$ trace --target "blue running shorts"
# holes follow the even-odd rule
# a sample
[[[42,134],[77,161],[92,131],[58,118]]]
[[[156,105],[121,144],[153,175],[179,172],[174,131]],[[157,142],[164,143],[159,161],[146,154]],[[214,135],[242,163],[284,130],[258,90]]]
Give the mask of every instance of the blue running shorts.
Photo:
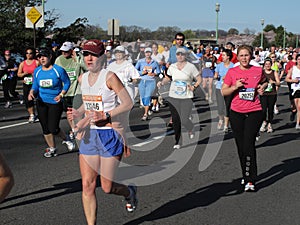
[[[85,155],[98,155],[104,157],[111,157],[115,156],[122,155],[124,150],[124,144],[122,136],[116,131],[113,129],[90,129],[90,130],[86,132],[84,136],[80,142],[79,149],[79,153]]]

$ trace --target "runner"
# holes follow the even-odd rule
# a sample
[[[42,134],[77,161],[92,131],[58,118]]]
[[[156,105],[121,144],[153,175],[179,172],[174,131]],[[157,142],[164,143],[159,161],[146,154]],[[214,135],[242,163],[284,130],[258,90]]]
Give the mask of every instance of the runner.
[[[300,79],[300,55],[299,53],[296,57],[296,65],[294,66],[289,70],[285,80],[286,82],[290,82],[291,84],[291,94],[293,98],[297,111],[297,119],[295,128],[298,130],[300,130],[300,83],[299,85]]]
[[[181,124],[188,130],[189,139],[194,139],[194,126],[192,122],[189,117],[191,113],[193,104],[192,98],[194,97],[193,91],[198,87],[201,82],[201,77],[197,68],[191,63],[186,60],[187,50],[183,48],[178,48],[176,52],[177,62],[173,64],[171,64],[167,72],[168,76],[165,77],[162,81],[158,82],[158,88],[170,81],[169,75],[172,79],[169,94],[168,100],[173,122],[173,126],[175,133],[175,145],[172,147],[175,149],[180,149],[182,144],[181,135]],[[196,84],[192,85],[193,80],[196,79]]]
[[[79,150],[79,160],[82,179],[82,200],[87,224],[95,224],[97,215],[97,201],[95,193],[99,169],[101,171],[100,178],[102,190],[106,193],[124,196],[126,201],[126,210],[131,213],[137,208],[136,187],[132,185],[126,186],[113,181],[115,172],[123,155],[129,157],[129,152],[125,145],[122,133],[124,130],[122,123],[118,118],[124,113],[128,112],[133,106],[132,100],[117,75],[103,68],[105,63],[104,46],[101,41],[92,39],[86,42],[83,48],[84,60],[89,72],[83,74],[81,82],[82,98],[84,104],[78,109],[69,109],[68,113],[68,117],[73,120],[84,117],[74,126],[74,130],[78,133],[77,138],[80,139]],[[118,97],[121,102],[118,103]]]
[[[34,101],[33,100],[29,101],[27,96],[29,95],[29,91],[31,90],[32,86],[33,79],[33,75],[35,68],[39,66],[39,62],[35,58],[35,54],[36,52],[34,48],[30,47],[27,47],[25,51],[26,56],[26,60],[20,63],[17,76],[23,79],[23,94],[24,98],[25,106],[28,112],[29,116],[28,122],[30,123],[34,123],[36,118],[35,113],[34,105]]]
[[[222,60],[224,61],[216,65],[216,67],[214,77],[217,81],[216,86],[216,98],[217,102],[219,119],[217,127],[218,130],[221,130],[223,125],[224,125],[223,130],[227,134],[229,130],[229,118],[230,108],[232,96],[222,96],[221,90],[224,79],[228,69],[232,68],[234,65],[231,61],[233,54],[232,56],[232,51],[228,49],[225,49],[222,53]]]
[[[71,83],[70,87],[65,95],[64,94],[63,101],[63,108],[64,112],[67,112],[68,107],[72,108],[73,107],[74,97],[76,93],[76,91],[78,87],[78,78],[82,73],[86,71],[83,65],[81,65],[79,61],[75,51],[73,49],[73,45],[71,42],[65,41],[67,42],[64,42],[60,49],[61,53],[61,55],[56,58],[55,63],[55,64],[60,66],[65,69],[69,77]],[[74,134],[73,134],[71,129],[70,129],[68,133],[70,140],[74,139]],[[71,128],[71,122],[71,121],[67,120]]]
[[[257,94],[263,94],[264,88],[268,85],[262,71],[262,68],[250,65],[250,61],[253,54],[252,46],[242,45],[238,49],[237,54],[240,65],[236,67],[229,69],[225,77],[222,89],[222,94],[225,96],[233,95],[231,106],[230,119],[231,125],[238,151],[243,178],[241,184],[245,184],[244,189],[246,191],[255,191],[255,183],[257,176],[257,167],[255,143],[256,137],[263,119],[262,108]]]
[[[145,58],[138,60],[137,65],[136,63],[135,67],[138,71],[141,77],[141,81],[139,83],[139,91],[141,99],[143,104],[144,110],[144,115],[140,120],[145,121],[149,119],[148,115],[151,115],[152,113],[150,109],[151,101],[151,96],[152,96],[155,89],[156,83],[155,77],[160,73],[160,69],[158,64],[155,60],[151,59],[152,49],[148,47],[148,48],[145,49]]]
[[[42,65],[35,69],[32,88],[29,93],[28,100],[33,100],[35,97],[37,101],[37,109],[39,121],[40,122],[45,140],[48,146],[43,156],[49,158],[57,155],[57,152],[55,140],[55,135],[57,135],[63,140],[63,144],[66,144],[69,151],[74,150],[74,143],[68,141],[64,132],[60,129],[59,125],[61,117],[63,110],[63,104],[62,100],[64,96],[68,90],[70,86],[70,80],[65,70],[60,66],[51,64],[51,50],[44,48],[40,48],[37,57]]]
[[[266,58],[264,63],[263,66],[263,72],[266,78],[267,78],[268,84],[267,88],[264,91],[264,93],[260,98],[261,103],[263,111],[263,122],[260,129],[260,132],[265,132],[266,130],[268,134],[273,132],[272,124],[274,116],[274,107],[277,100],[277,90],[276,86],[279,87],[280,85],[280,81],[278,73],[278,71],[274,70],[271,69],[272,64],[272,60],[270,58]]]

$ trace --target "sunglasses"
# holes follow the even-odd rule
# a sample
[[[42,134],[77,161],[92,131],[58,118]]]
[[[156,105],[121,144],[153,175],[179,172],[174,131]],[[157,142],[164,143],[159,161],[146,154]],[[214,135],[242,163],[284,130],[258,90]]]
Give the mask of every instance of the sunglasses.
[[[185,40],[182,38],[176,38],[176,40],[181,41]]]
[[[83,54],[84,57],[91,56],[89,55],[96,57],[98,57],[98,55],[93,53],[84,51]]]
[[[180,52],[178,53],[176,53],[176,55],[181,56],[185,56],[185,54]]]
[[[125,53],[122,51],[116,50],[115,53]]]

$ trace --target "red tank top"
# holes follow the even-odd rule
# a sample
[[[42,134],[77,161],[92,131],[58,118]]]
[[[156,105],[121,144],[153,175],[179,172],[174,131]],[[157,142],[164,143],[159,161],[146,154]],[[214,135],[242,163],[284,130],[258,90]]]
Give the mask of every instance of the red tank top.
[[[36,60],[34,59],[32,63],[29,65],[26,63],[26,59],[24,62],[23,67],[23,72],[29,72],[27,73],[32,75],[33,74],[37,64]]]

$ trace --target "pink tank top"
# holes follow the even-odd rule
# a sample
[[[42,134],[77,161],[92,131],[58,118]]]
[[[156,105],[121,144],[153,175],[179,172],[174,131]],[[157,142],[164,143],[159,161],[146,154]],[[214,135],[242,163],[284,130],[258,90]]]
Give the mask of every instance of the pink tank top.
[[[23,72],[25,72],[25,71],[32,75],[33,74],[37,64],[36,60],[34,59],[32,63],[29,65],[26,63],[26,59],[24,62],[23,67]]]

